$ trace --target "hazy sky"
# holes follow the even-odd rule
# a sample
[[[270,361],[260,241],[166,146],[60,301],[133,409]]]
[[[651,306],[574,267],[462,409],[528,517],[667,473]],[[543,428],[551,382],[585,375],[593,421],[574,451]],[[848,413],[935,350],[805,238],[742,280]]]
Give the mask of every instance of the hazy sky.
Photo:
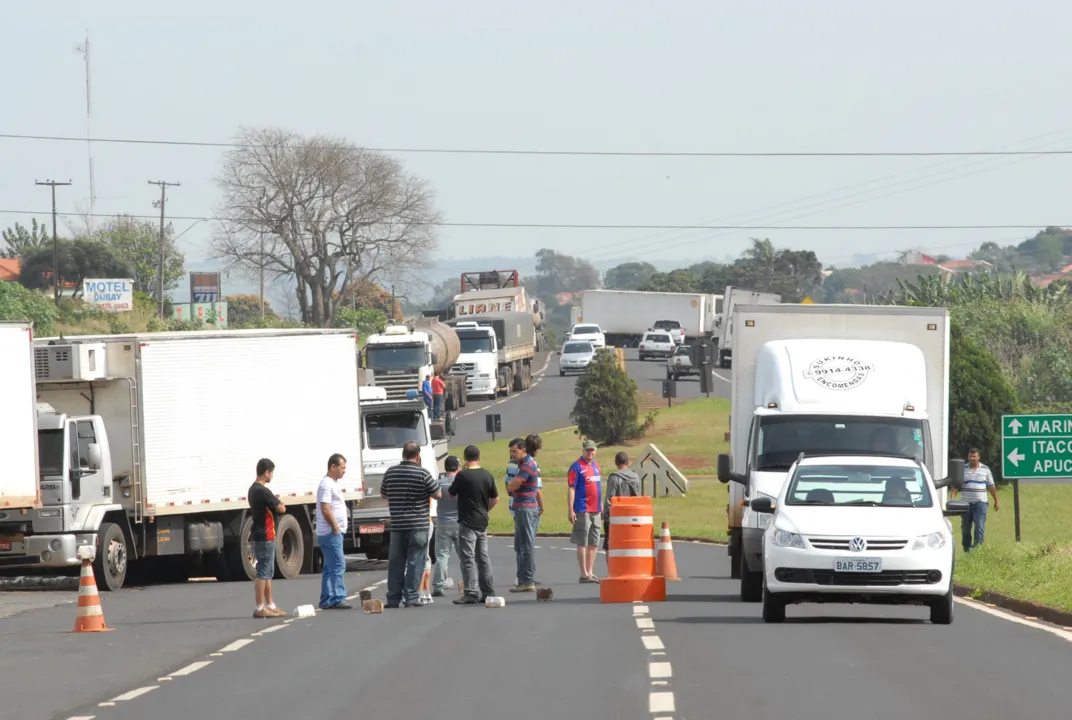
[[[114,0],[2,0],[0,7],[0,133],[86,136],[85,65],[76,48],[90,32],[94,136],[98,137],[228,142],[239,125],[276,126],[307,134],[336,134],[371,147],[539,149],[634,151],[949,151],[1072,148],[1072,58],[1058,29],[1072,27],[1072,3],[983,0],[880,2],[797,0],[761,2],[592,0],[525,5],[514,2],[195,0],[167,4]],[[1072,224],[1067,182],[1072,156],[963,158],[639,158],[402,154],[406,167],[433,183],[445,218],[460,222],[636,224],[857,225]],[[527,255],[545,246],[595,259],[720,259],[740,253],[751,235],[770,237],[777,246],[814,249],[827,264],[851,264],[854,255],[912,248],[961,256],[982,241],[1014,242],[1035,233],[1028,230],[819,231],[769,230],[700,231],[497,229],[445,228],[440,237],[441,256]],[[175,146],[94,144],[97,213],[153,214],[159,191],[146,180],[180,181],[169,193],[168,214],[203,218],[214,214],[219,149]],[[88,210],[88,165],[86,144],[0,139],[0,210],[49,211],[49,194],[33,180],[74,180],[57,194],[61,210]],[[179,241],[191,260],[205,257],[212,224],[200,222]],[[3,212],[0,227],[31,218]],[[175,221],[179,233],[192,223]]]

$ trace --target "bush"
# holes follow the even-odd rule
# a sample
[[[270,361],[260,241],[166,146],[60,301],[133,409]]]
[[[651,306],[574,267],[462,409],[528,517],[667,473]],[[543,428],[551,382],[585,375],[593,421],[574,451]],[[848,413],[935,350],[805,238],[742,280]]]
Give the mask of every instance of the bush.
[[[53,334],[59,314],[53,302],[40,292],[28,289],[18,283],[0,280],[0,321],[33,321],[33,333],[35,337],[45,337]]]
[[[1001,478],[1001,415],[1017,413],[1018,407],[1017,398],[993,355],[966,335],[958,322],[953,322],[951,328],[950,396],[949,413],[950,440],[949,445],[951,457],[966,458],[968,447],[978,447],[984,461],[989,464],[997,480]]]
[[[577,425],[579,434],[602,445],[614,445],[639,436],[646,430],[647,423],[639,424],[636,397],[637,385],[617,363],[612,349],[598,351],[594,356],[586,374],[578,379],[575,386],[576,403],[569,417]]]

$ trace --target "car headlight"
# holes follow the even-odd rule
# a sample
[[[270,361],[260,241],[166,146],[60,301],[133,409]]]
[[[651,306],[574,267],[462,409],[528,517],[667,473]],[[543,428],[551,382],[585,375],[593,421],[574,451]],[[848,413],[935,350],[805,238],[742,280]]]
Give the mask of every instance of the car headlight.
[[[918,536],[913,543],[912,550],[919,550],[928,549],[935,550],[944,547],[946,543],[946,537],[944,532],[936,532],[926,535]]]
[[[798,534],[781,529],[775,528],[771,534],[771,541],[776,545],[780,547],[791,548],[805,549],[804,543],[802,537]]]

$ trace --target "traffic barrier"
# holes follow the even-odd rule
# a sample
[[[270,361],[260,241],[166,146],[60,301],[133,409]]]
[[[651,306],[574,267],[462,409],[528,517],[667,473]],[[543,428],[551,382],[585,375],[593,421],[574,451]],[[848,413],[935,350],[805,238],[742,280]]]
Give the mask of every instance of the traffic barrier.
[[[115,630],[106,626],[97,586],[94,575],[92,564],[95,554],[95,548],[91,546],[83,546],[78,548],[78,556],[82,561],[75,623],[73,632],[101,632]]]
[[[620,603],[640,601],[666,601],[665,578],[656,575],[656,563],[653,527],[653,513],[652,498],[643,496],[611,498],[611,506],[608,524],[608,576],[600,581],[600,600],[604,603]]]
[[[664,521],[661,528],[659,539],[656,544],[656,574],[662,576],[668,581],[680,581],[682,580],[678,575],[676,564],[668,522]]]

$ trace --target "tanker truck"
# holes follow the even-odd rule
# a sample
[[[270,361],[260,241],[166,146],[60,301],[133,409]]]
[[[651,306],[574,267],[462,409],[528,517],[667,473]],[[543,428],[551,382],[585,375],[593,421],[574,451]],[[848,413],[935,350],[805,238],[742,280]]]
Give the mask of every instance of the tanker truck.
[[[453,328],[433,318],[418,318],[405,325],[388,325],[383,332],[368,336],[361,360],[361,367],[365,370],[364,381],[367,385],[385,388],[388,400],[406,400],[409,390],[416,390],[419,396],[424,379],[431,375],[441,375],[445,385],[444,409],[452,412],[466,405],[466,379],[464,374],[450,374],[460,352],[460,340]]]

